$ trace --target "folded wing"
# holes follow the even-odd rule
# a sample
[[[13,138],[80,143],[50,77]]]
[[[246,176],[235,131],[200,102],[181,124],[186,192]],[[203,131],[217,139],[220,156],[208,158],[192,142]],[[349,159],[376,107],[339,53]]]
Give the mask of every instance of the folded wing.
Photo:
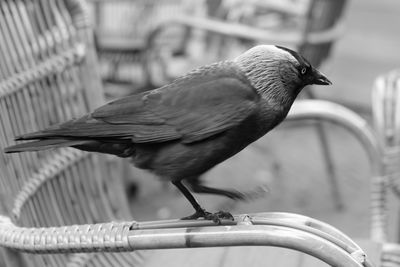
[[[129,139],[135,143],[153,143],[180,140],[184,143],[196,142],[225,131],[237,125],[255,111],[259,97],[248,81],[241,75],[239,70],[230,64],[210,66],[192,73],[185,77],[177,80],[171,84],[152,91],[130,96],[114,101],[99,108],[92,113],[85,116],[48,129],[40,132],[20,136],[18,140],[47,139],[52,138],[91,139]]]

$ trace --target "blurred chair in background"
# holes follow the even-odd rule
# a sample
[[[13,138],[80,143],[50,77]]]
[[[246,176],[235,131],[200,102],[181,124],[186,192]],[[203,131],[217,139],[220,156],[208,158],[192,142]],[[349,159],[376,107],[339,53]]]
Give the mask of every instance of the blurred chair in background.
[[[154,88],[154,86],[149,81],[148,74],[144,68],[147,35],[158,25],[177,14],[192,14],[199,9],[197,6],[201,5],[201,1],[175,0],[158,1],[154,0],[89,0],[90,6],[91,19],[95,30],[95,40],[96,48],[98,52],[103,80],[106,84],[106,92],[112,97],[130,94]],[[112,88],[113,84],[119,86],[116,88]]]
[[[372,112],[374,125],[382,150],[381,164],[382,166],[382,175],[373,179],[371,187],[372,195],[372,230],[371,235],[374,240],[384,243],[382,261],[387,266],[400,266],[400,243],[399,218],[397,214],[396,219],[397,225],[391,228],[395,229],[397,236],[390,236],[388,232],[388,196],[390,188],[396,197],[400,199],[400,70],[394,70],[377,78],[374,85],[372,93]],[[389,240],[393,243],[388,244]]]
[[[199,5],[195,15],[180,12],[175,14],[156,26],[148,36],[148,42],[146,46],[150,53],[156,54],[158,60],[164,60],[163,64],[148,58],[149,67],[158,63],[169,67],[163,68],[164,80],[158,84],[154,82],[157,86],[162,85],[196,66],[203,65],[217,60],[221,60],[232,57],[254,45],[261,43],[274,43],[286,46],[298,50],[308,58],[312,64],[318,67],[328,57],[332,46],[343,30],[342,16],[346,1],[342,0],[337,1],[325,0],[291,0],[279,1],[269,0],[265,1],[257,0],[243,2],[243,1],[227,0],[223,1],[205,1],[203,6]],[[175,27],[184,28],[191,32],[184,34],[176,30],[171,30]],[[185,65],[175,62],[183,60],[181,56],[185,56]],[[151,67],[147,73],[152,74]],[[178,48],[183,51],[176,52]],[[181,39],[178,43],[177,39]]]

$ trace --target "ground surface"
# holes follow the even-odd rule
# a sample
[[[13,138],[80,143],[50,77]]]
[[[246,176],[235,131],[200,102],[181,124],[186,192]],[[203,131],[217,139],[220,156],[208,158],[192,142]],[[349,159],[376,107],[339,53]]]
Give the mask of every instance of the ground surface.
[[[253,202],[237,203],[218,197],[210,196],[198,196],[201,203],[210,210],[226,208],[236,213],[264,211],[286,211],[300,213],[323,220],[341,229],[352,236],[368,237],[369,199],[369,184],[370,170],[366,155],[357,140],[342,129],[331,125],[326,126],[337,171],[342,199],[345,204],[342,210],[337,210],[332,200],[329,183],[314,126],[307,124],[293,126],[289,122],[284,124],[236,156],[209,172],[205,177],[210,185],[241,190],[250,190],[261,184],[268,184],[270,191],[263,197]],[[370,97],[371,87],[376,76],[392,69],[400,67],[400,54],[398,50],[400,46],[400,2],[396,0],[358,0],[349,2],[346,14],[347,26],[346,31],[335,47],[330,60],[323,69],[335,84],[329,88],[318,88],[317,93],[322,98],[349,104],[358,111],[363,111],[362,115],[369,121]],[[138,198],[131,201],[132,212],[137,220],[152,220],[160,218],[173,218],[188,215],[193,212],[187,201],[173,188],[168,184],[162,183],[138,171],[136,176],[140,186]],[[398,212],[393,212],[390,218],[395,219]]]

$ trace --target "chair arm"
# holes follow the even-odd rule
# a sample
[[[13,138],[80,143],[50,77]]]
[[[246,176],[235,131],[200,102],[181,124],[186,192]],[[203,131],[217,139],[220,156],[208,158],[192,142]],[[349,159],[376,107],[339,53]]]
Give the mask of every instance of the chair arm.
[[[368,155],[372,173],[371,184],[371,238],[375,241],[383,242],[387,240],[386,225],[387,227],[386,209],[387,181],[381,159],[382,157],[382,148],[378,138],[374,130],[370,127],[366,121],[357,114],[344,106],[329,101],[317,100],[300,100],[295,102],[291,110],[288,115],[287,120],[317,119],[332,122],[341,126],[350,131],[362,144]]]
[[[9,218],[4,216],[0,216],[0,245],[5,247],[23,252],[32,253],[63,253],[86,252],[109,251],[109,252],[128,251],[132,250],[127,239],[127,234],[133,222],[114,222],[98,224],[74,225],[70,226],[34,228],[19,227],[13,224]]]
[[[180,15],[161,22],[148,35],[146,43],[146,47],[152,47],[153,43],[156,38],[165,28],[176,25],[189,27],[203,30],[231,37],[241,38],[266,43],[274,43],[294,45],[305,41],[310,44],[318,44],[331,42],[337,39],[342,33],[344,29],[344,23],[340,20],[328,29],[309,33],[305,37],[301,32],[297,31],[290,32],[286,31],[276,31],[258,28],[256,27],[234,22],[228,22],[210,18],[196,17],[184,15]]]
[[[224,225],[228,226],[239,225],[265,225],[285,227],[292,229],[296,229],[306,233],[312,234],[333,243],[347,252],[352,255],[363,255],[362,249],[358,245],[342,232],[328,224],[312,218],[298,214],[282,212],[266,212],[247,215],[248,214],[235,216],[235,221],[225,221]],[[167,221],[162,221],[144,222],[138,223],[131,228],[133,229],[142,230],[163,229],[180,228],[184,227],[197,228],[215,226],[215,224],[210,221],[199,220],[193,221],[171,220]]]
[[[348,237],[332,226],[315,219],[298,214],[278,212],[269,212],[235,216],[235,221],[224,221],[222,226],[216,226],[213,222],[200,220],[194,221],[183,221],[179,220],[159,221],[138,223],[131,228],[138,231],[129,237],[136,249],[182,248],[197,247],[238,246],[272,246],[289,248],[306,253],[334,266],[341,266],[351,258],[364,266],[372,266],[362,249]],[[320,249],[312,249],[321,245]],[[348,256],[343,257],[342,251]]]
[[[30,253],[52,253],[87,252],[114,252],[153,249],[188,248],[201,247],[236,246],[270,246],[290,248],[309,254],[333,266],[372,266],[365,254],[356,244],[338,230],[326,224],[311,218],[299,215],[287,213],[258,213],[260,214],[235,216],[235,221],[225,221],[219,226],[210,221],[186,221],[176,220],[149,222],[115,222],[100,224],[77,225],[60,227],[36,228],[25,228],[14,225],[8,217],[0,216],[0,245],[9,248]]]
[[[366,120],[351,110],[339,104],[330,101],[318,100],[299,100],[294,103],[288,115],[287,120],[293,121],[294,120],[315,119],[327,121],[340,125],[351,132],[361,142],[367,153],[370,161],[373,175],[378,175],[382,174],[382,164],[379,162],[382,154],[380,143],[375,133]]]

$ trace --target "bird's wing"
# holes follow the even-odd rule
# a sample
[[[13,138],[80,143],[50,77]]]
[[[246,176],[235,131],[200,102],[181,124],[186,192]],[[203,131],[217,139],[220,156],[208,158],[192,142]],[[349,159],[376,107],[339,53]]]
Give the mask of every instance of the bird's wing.
[[[19,137],[20,140],[43,138],[50,138],[54,136],[96,138],[132,139],[133,142],[140,143],[162,142],[180,139],[184,143],[196,142],[222,132],[237,125],[255,111],[259,97],[257,93],[239,70],[229,65],[201,69],[162,88],[139,94],[130,96],[114,101],[99,108],[92,113],[79,119],[70,121],[44,131]]]
[[[169,140],[180,139],[185,143],[196,142],[222,132],[238,124],[255,111],[259,97],[247,80],[240,73],[237,69],[230,66],[225,65],[212,71],[206,69],[193,74],[186,78],[178,80],[168,86],[142,94],[132,96],[113,102],[98,109],[92,114],[93,118],[115,125],[131,125],[134,129],[131,133],[134,142],[157,142]]]

